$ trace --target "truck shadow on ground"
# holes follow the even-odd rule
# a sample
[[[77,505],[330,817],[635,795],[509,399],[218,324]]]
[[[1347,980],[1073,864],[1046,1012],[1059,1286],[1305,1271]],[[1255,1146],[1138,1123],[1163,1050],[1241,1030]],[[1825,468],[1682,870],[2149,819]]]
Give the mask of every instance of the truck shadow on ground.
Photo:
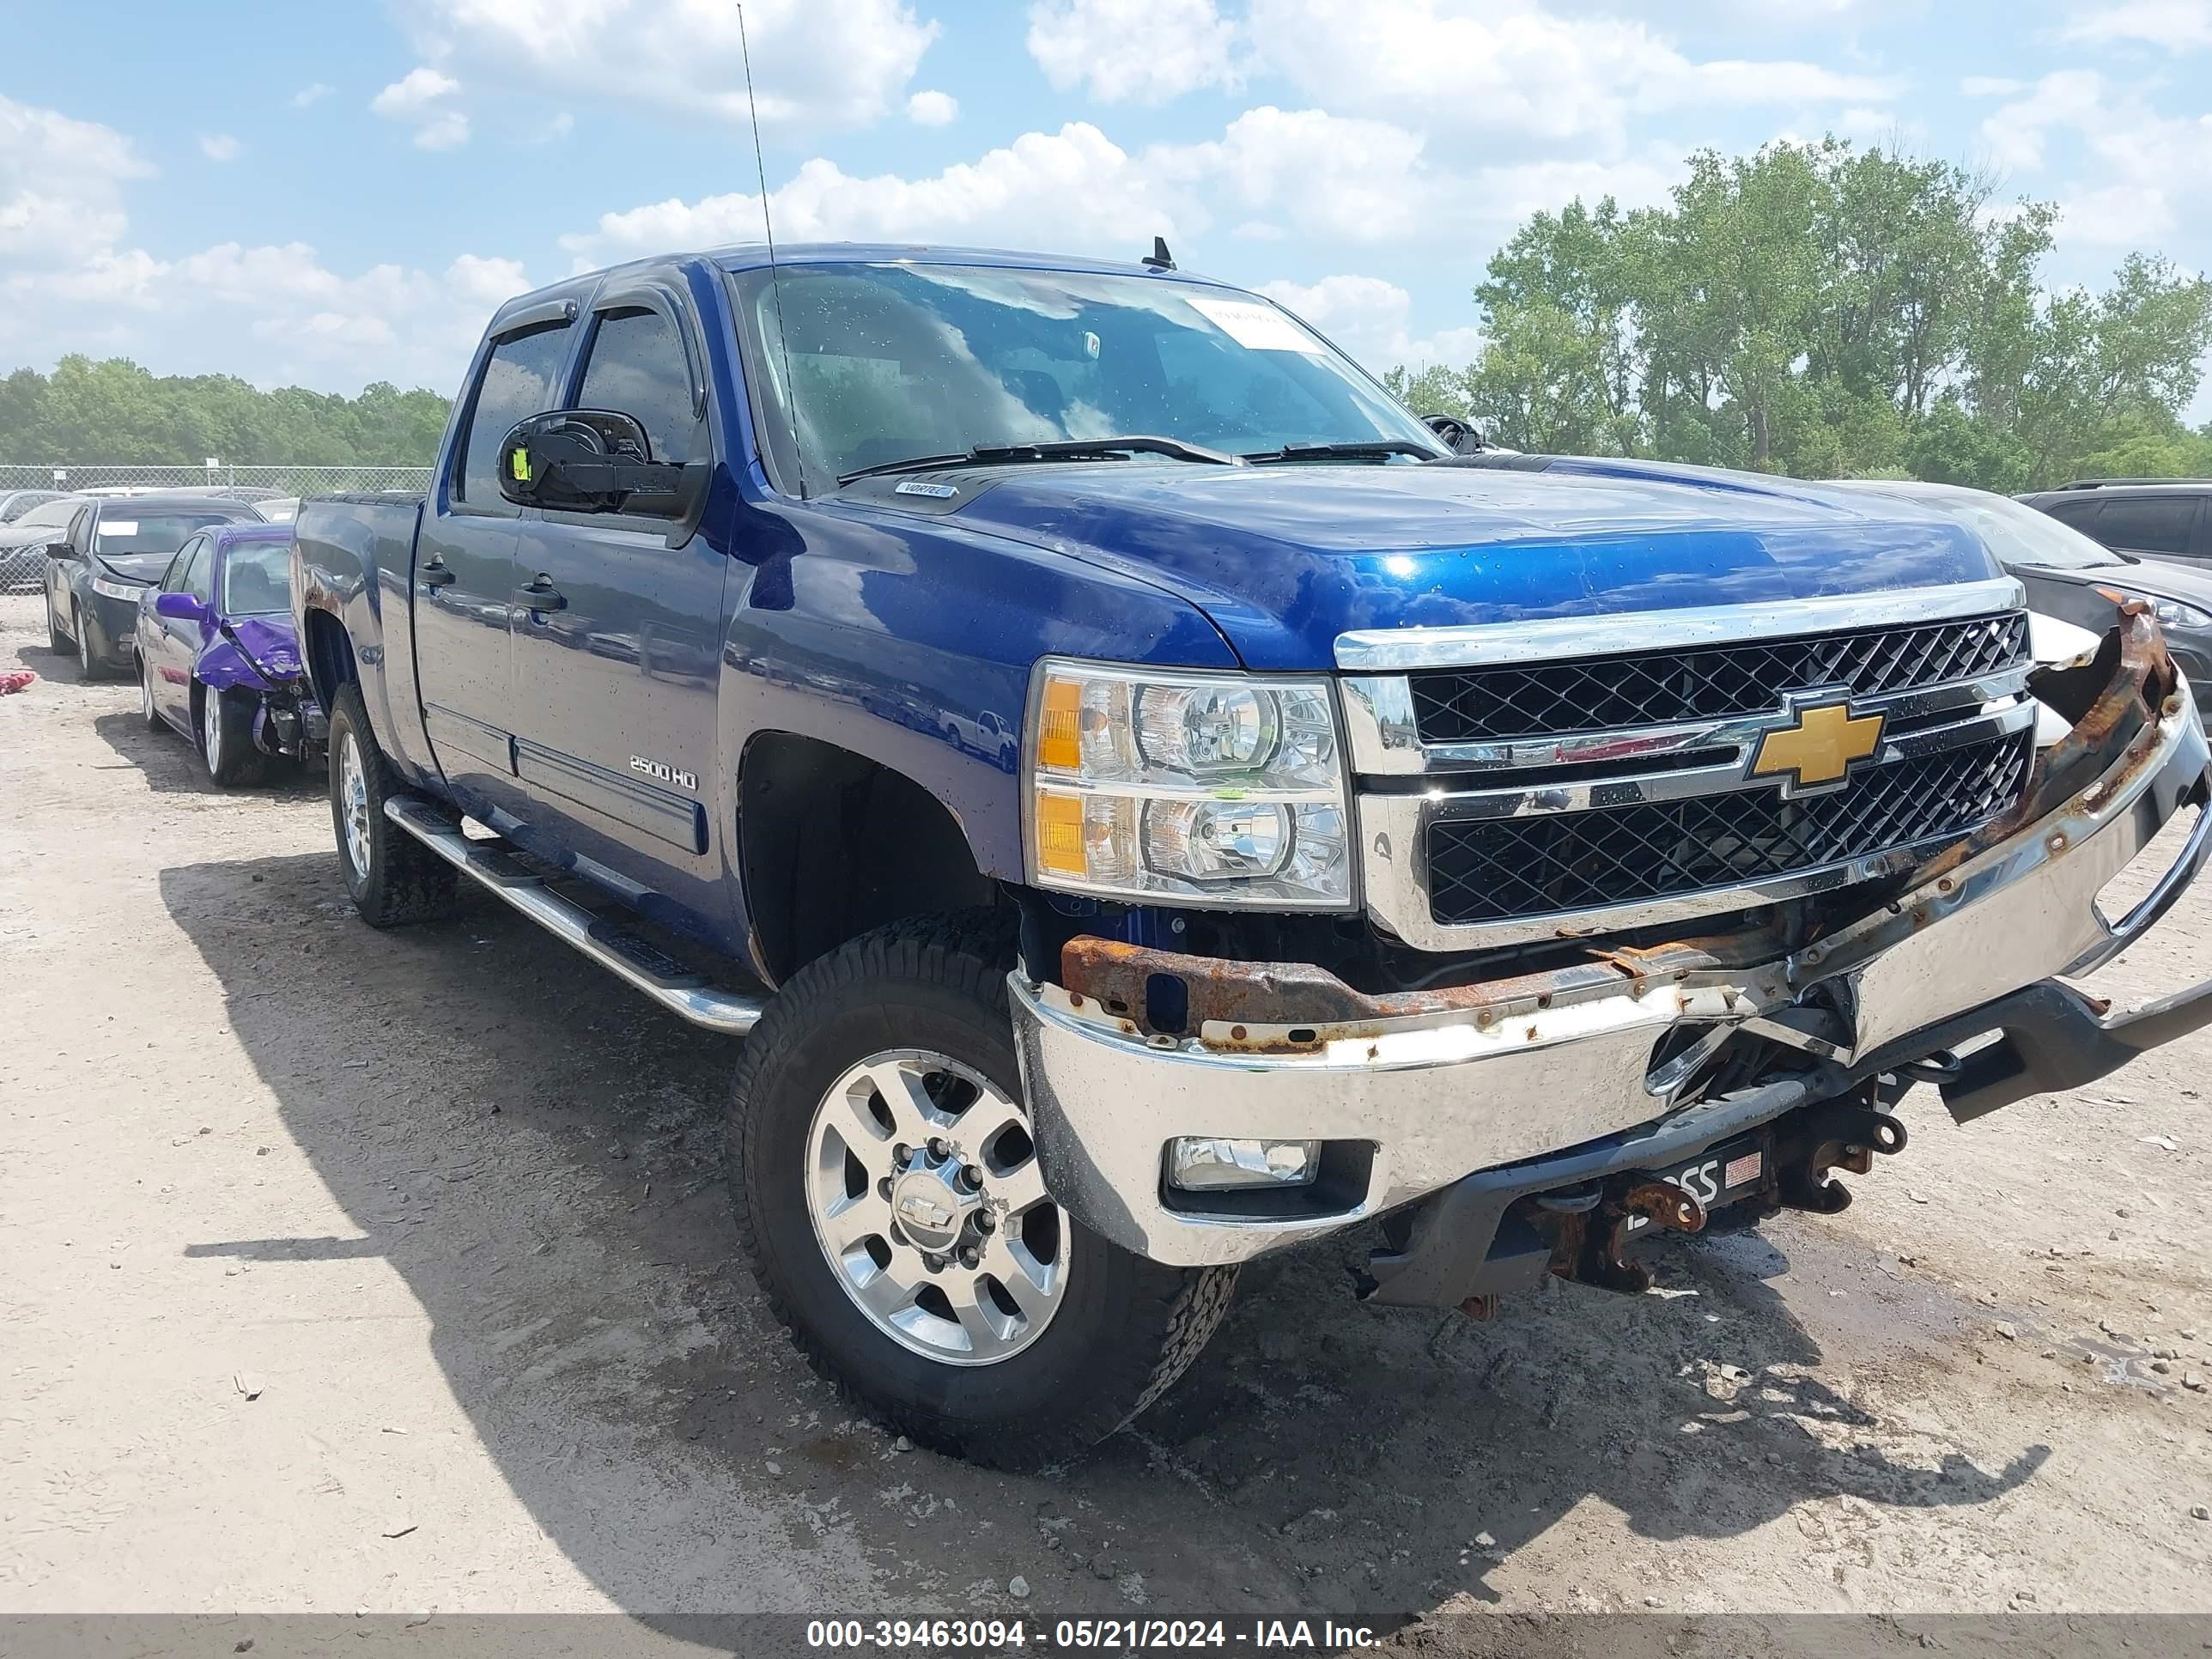
[[[452,1391],[535,1522],[614,1603],[641,1616],[747,1609],[1006,1613],[1010,1577],[1029,1580],[1031,1613],[1355,1613],[1393,1623],[1451,1601],[1495,1600],[1486,1575],[1595,1498],[1651,1541],[1728,1539],[1798,1510],[1805,1573],[1836,1577],[1861,1559],[1881,1508],[1982,1504],[2031,1477],[2045,1449],[1918,1437],[1904,1456],[1869,1389],[1828,1364],[1776,1282],[1791,1265],[1759,1237],[1674,1249],[1661,1267],[1669,1295],[1631,1299],[1557,1285],[1492,1321],[1359,1307],[1348,1294],[1349,1248],[1316,1250],[1249,1270],[1238,1306],[1193,1372],[1136,1425],[1076,1465],[1039,1477],[1006,1477],[894,1446],[805,1371],[738,1261],[719,1176],[720,1121],[735,1044],[690,1030],[489,900],[452,921],[377,935],[336,906],[330,854],[173,867],[161,877],[167,911],[224,987],[231,1025],[297,1144],[360,1236],[198,1240],[187,1254],[274,1264],[382,1255],[419,1298]],[[880,1594],[866,1609],[732,1571],[733,1538],[763,1528],[824,1569],[861,1560]],[[1956,1354],[1955,1322],[1943,1308],[1870,1304],[1862,1316],[1887,1382]],[[1556,1591],[1559,1608],[1634,1607],[1676,1589],[1658,1550],[1634,1565],[1595,1560]],[[1792,1221],[1782,1231],[1816,1284],[1852,1284],[1871,1265]]]

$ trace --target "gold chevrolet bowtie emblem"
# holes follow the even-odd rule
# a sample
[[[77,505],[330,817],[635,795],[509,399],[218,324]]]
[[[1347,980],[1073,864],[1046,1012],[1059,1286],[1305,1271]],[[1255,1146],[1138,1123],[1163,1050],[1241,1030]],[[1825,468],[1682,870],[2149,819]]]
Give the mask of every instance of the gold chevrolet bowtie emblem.
[[[1747,775],[1759,779],[1790,774],[1784,793],[1793,793],[1842,782],[1852,763],[1873,756],[1880,742],[1886,718],[1880,713],[1854,717],[1845,702],[1797,708],[1793,724],[1768,731],[1759,744]]]

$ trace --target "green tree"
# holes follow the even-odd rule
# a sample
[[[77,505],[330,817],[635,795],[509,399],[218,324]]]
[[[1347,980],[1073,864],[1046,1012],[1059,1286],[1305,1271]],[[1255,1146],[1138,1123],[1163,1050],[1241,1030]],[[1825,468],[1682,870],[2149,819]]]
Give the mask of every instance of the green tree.
[[[2181,425],[2212,341],[2212,285],[2150,254],[2130,255],[2103,292],[2049,291],[2039,276],[2057,214],[2047,203],[1996,204],[1990,179],[1948,163],[1828,138],[1816,144],[1776,143],[1746,157],[1698,152],[1667,207],[1624,214],[1611,199],[1535,214],[1492,258],[1474,295],[1485,326],[1482,355],[1463,368],[1396,374],[1393,387],[1420,392],[1422,409],[1472,412],[1493,440],[1516,447],[1649,457],[1816,476],[1923,476],[2014,490],[2081,473],[2203,471],[2212,465],[2212,440]]]
[[[366,465],[427,465],[432,461],[450,409],[449,399],[428,390],[401,391],[388,383],[375,382],[353,398],[291,387],[264,392],[234,376],[157,377],[128,359],[96,360],[74,355],[62,358],[50,375],[21,368],[0,381],[0,462],[196,465],[210,456],[239,465],[309,463]]]

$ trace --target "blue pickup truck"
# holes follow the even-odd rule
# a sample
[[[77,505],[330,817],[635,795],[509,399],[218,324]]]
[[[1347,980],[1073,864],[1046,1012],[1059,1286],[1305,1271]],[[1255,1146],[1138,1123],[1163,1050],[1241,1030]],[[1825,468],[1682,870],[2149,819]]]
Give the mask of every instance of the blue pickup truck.
[[[1009,1468],[1063,1458],[1143,1411],[1207,1340],[1244,1261],[1338,1232],[1361,1296],[1479,1314],[1547,1275],[1638,1291],[1649,1240],[1845,1205],[1838,1180],[1905,1146],[1900,1097],[1929,1083],[1959,1121],[2105,1073],[2212,1019],[2212,985],[2124,1013],[2059,982],[2112,957],[2162,915],[2207,854],[2207,739],[2149,614],[2123,607],[2094,653],[2038,666],[2021,592],[1972,527],[1923,502],[1785,480],[1616,461],[1456,453],[1328,343],[1271,302],[1171,269],[912,247],[821,246],[661,258],[568,280],[503,305],[476,353],[427,497],[324,496],[299,510],[292,580],[300,641],[330,727],[331,809],[346,890],[372,927],[434,916],[481,886],[696,1026],[744,1035],[728,1115],[728,1175],[742,1242],[763,1291],[811,1359],[880,1419],[928,1444]],[[2197,814],[2122,916],[2098,909],[2099,891],[2185,809]]]

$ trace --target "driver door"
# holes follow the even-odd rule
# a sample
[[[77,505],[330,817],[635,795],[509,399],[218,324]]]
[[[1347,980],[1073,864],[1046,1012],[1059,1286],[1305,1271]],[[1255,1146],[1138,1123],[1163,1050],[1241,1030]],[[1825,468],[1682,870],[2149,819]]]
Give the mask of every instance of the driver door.
[[[162,617],[156,611],[151,614],[155,629],[144,669],[157,712],[187,730],[191,730],[190,691],[192,673],[206,629],[200,623]],[[206,602],[211,592],[212,542],[204,532],[188,538],[179,549],[161,581],[159,591],[189,592]]]

